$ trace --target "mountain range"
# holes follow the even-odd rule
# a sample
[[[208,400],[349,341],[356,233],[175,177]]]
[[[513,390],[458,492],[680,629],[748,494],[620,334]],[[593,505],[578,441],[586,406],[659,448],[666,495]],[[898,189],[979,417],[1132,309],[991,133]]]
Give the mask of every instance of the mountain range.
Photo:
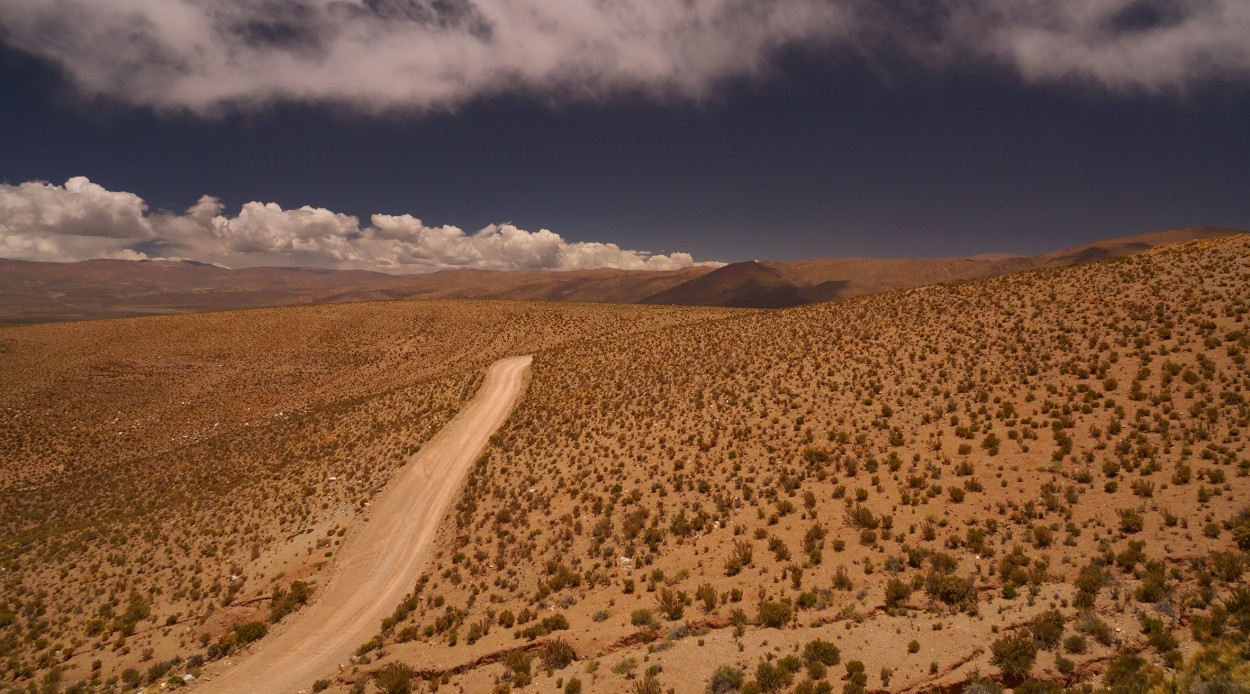
[[[186,260],[89,260],[65,264],[0,259],[0,322],[40,322],[370,300],[452,298],[692,305],[756,308],[778,308],[939,283],[956,282],[1026,270],[1077,264],[1139,253],[1160,245],[1245,233],[1235,229],[1203,226],[1183,227],[1099,241],[1036,256],[992,254],[960,258],[909,259],[824,258],[783,262],[749,261],[718,266],[696,266],[670,271],[601,269],[566,271],[493,271],[458,269],[418,275],[393,275],[380,272],[299,267],[258,267],[233,269]]]

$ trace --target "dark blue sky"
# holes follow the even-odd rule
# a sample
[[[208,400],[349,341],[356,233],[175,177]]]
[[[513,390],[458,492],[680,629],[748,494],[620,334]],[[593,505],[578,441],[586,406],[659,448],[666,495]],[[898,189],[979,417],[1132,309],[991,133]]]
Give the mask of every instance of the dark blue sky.
[[[134,192],[156,209],[183,210],[205,192],[220,197],[231,215],[246,201],[276,202],[286,208],[307,204],[356,215],[413,213],[429,224],[453,224],[470,230],[508,220],[525,229],[549,228],[571,241],[600,241],[655,251],[688,251],[700,260],[786,259],[821,256],[921,257],[1000,251],[1035,253],[1109,236],[1201,223],[1250,229],[1250,90],[1240,85],[1207,84],[1182,95],[1144,96],[1064,83],[1029,86],[1015,74],[987,67],[933,71],[910,65],[887,66],[811,50],[784,55],[765,79],[733,81],[703,103],[626,96],[553,108],[526,96],[482,97],[451,113],[408,117],[363,115],[340,108],[291,105],[215,118],[169,115],[113,102],[84,102],[49,63],[1,48],[0,181],[11,184],[37,179],[59,183],[81,174],[110,189]]]

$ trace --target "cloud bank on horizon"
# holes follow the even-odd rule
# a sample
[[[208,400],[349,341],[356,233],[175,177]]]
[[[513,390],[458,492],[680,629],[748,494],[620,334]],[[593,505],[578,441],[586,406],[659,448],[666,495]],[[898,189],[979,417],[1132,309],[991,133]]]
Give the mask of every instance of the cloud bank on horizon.
[[[903,56],[936,68],[973,64],[1006,67],[1028,82],[1076,81],[1119,91],[1182,91],[1209,81],[1245,81],[1250,74],[1250,4],[1243,0],[933,0],[914,4],[901,0],[419,0],[8,0],[0,5],[0,40],[59,65],[82,93],[147,107],[209,115],[286,100],[345,104],[361,112],[416,111],[454,108],[474,99],[502,93],[525,93],[556,103],[600,100],[628,92],[664,99],[701,99],[727,79],[762,76],[779,49],[830,48],[851,54]]]
[[[567,270],[605,267],[641,270],[672,270],[696,264],[689,253],[654,254],[621,248],[611,243],[569,242],[550,230],[526,231],[508,223],[493,224],[471,234],[455,226],[428,226],[412,215],[371,215],[370,224],[362,226],[356,217],[310,206],[287,210],[274,203],[247,202],[235,216],[226,216],[222,201],[206,194],[184,212],[151,211],[137,194],[109,190],[83,177],[74,177],[62,186],[36,180],[16,185],[0,184],[0,258],[63,262],[100,258],[139,260],[153,257],[186,258],[233,267],[265,265],[298,265],[405,272],[424,272],[455,268],[498,270]]]

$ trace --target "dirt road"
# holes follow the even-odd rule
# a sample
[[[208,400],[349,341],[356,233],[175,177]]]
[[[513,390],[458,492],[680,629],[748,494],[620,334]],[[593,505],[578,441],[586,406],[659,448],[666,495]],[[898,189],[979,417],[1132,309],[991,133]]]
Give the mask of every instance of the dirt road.
[[[469,469],[521,394],[532,357],[505,358],[492,364],[476,397],[402,468],[388,487],[374,500],[367,514],[368,522],[359,524],[342,545],[336,569],[316,600],[289,618],[275,634],[261,643],[258,649],[218,676],[206,678],[195,689],[201,692],[307,692],[316,679],[334,675],[360,645],[379,632],[381,622],[411,590],[427,563],[429,550],[440,523]]]

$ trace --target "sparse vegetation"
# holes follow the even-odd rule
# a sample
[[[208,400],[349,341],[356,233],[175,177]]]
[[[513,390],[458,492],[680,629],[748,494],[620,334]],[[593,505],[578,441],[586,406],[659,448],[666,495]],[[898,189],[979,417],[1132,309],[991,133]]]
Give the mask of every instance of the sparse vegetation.
[[[1105,675],[1111,691],[1128,691],[1170,668],[1182,684],[1244,677],[1250,540],[1247,374],[1250,256],[1246,238],[1206,241],[1116,261],[866,297],[778,312],[442,303],[309,309],[251,314],[162,318],[160,340],[140,320],[0,330],[3,361],[0,432],[13,465],[0,492],[6,541],[0,553],[0,679],[37,684],[57,666],[65,683],[92,678],[140,684],[151,666],[194,655],[210,660],[246,642],[231,624],[265,626],[315,596],[343,538],[392,471],[455,413],[491,358],[518,351],[536,352],[528,393],[469,475],[426,575],[359,656],[362,673],[394,659],[431,674],[406,678],[415,690],[526,688],[625,691],[675,687],[678,667],[714,692],[903,689],[977,669],[1035,692],[1031,679]],[[102,344],[88,359],[55,344]],[[280,356],[251,366],[237,356],[268,351]],[[1117,658],[1121,642],[1143,650]]]

